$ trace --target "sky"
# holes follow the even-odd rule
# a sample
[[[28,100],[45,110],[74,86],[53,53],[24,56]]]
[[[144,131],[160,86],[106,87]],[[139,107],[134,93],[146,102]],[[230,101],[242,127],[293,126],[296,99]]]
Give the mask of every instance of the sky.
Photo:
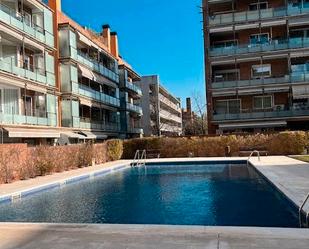
[[[201,0],[85,0],[62,0],[62,10],[69,16],[83,26],[86,26],[99,32],[103,24],[109,24],[112,31],[116,31],[118,35],[120,53],[125,60],[141,75],[151,75],[156,74],[160,75],[160,80],[163,85],[176,96],[181,98],[184,107],[186,97],[192,97],[197,91],[204,100],[205,93],[203,59],[202,15],[200,13]]]

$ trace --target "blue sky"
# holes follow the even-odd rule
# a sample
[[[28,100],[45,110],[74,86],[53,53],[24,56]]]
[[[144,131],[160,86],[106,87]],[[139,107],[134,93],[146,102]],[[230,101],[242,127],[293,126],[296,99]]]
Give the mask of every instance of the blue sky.
[[[181,97],[184,105],[185,98],[192,95],[193,92],[198,91],[204,98],[205,92],[203,69],[203,54],[202,17],[197,6],[201,5],[201,0],[92,0],[62,0],[62,10],[81,25],[86,26],[100,32],[102,24],[110,24],[112,31],[117,31],[121,55],[134,67],[136,71],[142,75],[159,74],[162,84],[167,88],[175,95]]]

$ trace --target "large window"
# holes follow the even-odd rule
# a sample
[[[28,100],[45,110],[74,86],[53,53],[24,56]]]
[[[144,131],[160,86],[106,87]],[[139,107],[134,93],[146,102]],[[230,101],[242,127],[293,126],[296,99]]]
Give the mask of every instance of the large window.
[[[269,96],[256,96],[254,97],[253,106],[254,109],[271,109],[273,106],[272,99],[273,99],[271,95],[267,95]]]
[[[214,72],[214,82],[232,81],[240,80],[239,79],[239,69],[233,69],[229,70],[219,70]]]
[[[253,3],[249,5],[249,10],[252,11],[258,10],[261,9],[267,9],[268,7],[268,2],[255,2],[257,3]]]
[[[271,75],[271,65],[269,64],[264,64],[260,65],[253,65],[252,68],[252,78],[259,79],[257,78],[270,77]]]
[[[216,103],[216,113],[219,114],[231,114],[240,113],[241,106],[241,102],[240,99],[231,99],[227,100],[217,100]]]
[[[214,42],[214,46],[218,48],[228,48],[232,47],[237,46],[238,42],[237,40],[228,40],[224,41],[218,41]]]

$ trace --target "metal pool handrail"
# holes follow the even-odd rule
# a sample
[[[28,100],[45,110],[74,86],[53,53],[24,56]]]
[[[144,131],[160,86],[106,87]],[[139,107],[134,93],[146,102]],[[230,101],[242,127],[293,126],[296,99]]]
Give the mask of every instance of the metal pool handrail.
[[[136,167],[143,166],[146,164],[147,155],[146,150],[137,150],[134,157],[133,162],[131,164],[132,167]]]
[[[260,162],[261,161],[260,156],[260,152],[257,150],[253,150],[255,151],[252,151],[247,160],[247,165],[249,165],[249,161],[253,154],[256,153],[258,156],[258,161]]]
[[[301,229],[302,227],[302,210],[307,202],[309,198],[309,192],[308,195],[307,195],[299,209],[299,223]],[[306,214],[306,224],[308,225],[309,212],[307,213]]]

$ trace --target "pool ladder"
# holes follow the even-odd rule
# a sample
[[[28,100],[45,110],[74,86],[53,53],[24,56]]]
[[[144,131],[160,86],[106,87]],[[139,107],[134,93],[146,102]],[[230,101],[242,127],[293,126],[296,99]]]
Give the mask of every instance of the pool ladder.
[[[133,162],[131,164],[132,167],[136,167],[143,166],[146,164],[147,155],[146,150],[137,150],[134,157]]]
[[[253,150],[255,151],[252,151],[247,160],[247,167],[249,165],[249,161],[252,156],[256,153],[258,155],[258,159],[259,163],[261,160],[260,156],[260,152],[257,150]]]
[[[309,192],[308,195],[307,195],[299,209],[299,222],[300,228],[304,227],[302,225],[302,211],[305,205],[309,199]],[[309,227],[309,212],[307,213],[306,214],[306,219],[305,223],[306,221],[306,226]]]

